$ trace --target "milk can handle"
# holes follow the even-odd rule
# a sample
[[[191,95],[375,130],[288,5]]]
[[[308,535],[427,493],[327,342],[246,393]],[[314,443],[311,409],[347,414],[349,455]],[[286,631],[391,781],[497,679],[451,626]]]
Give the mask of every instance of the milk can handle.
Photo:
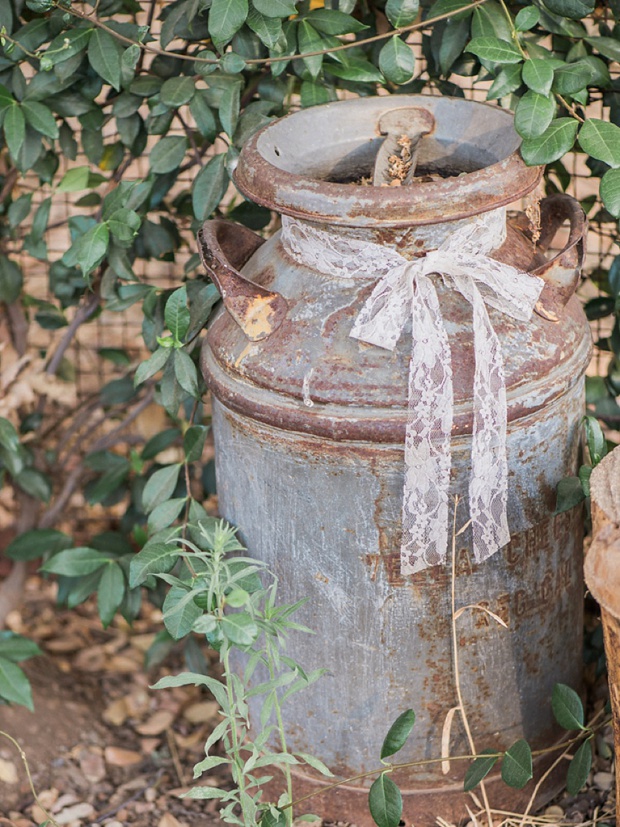
[[[288,307],[284,298],[278,293],[269,291],[245,278],[239,271],[264,242],[262,238],[246,227],[221,219],[213,219],[204,223],[198,234],[198,245],[201,258],[207,272],[219,290],[227,310],[251,341],[258,341],[266,338],[278,328],[286,316]]]
[[[585,248],[588,224],[585,214],[576,199],[564,193],[557,193],[542,199],[540,203],[541,219],[541,233],[537,246],[540,251],[546,252],[556,233],[567,219],[569,223],[569,237],[565,246],[559,253],[543,265],[531,271],[545,281],[536,310],[539,315],[557,321],[563,309],[576,290],[580,280],[585,258]]]

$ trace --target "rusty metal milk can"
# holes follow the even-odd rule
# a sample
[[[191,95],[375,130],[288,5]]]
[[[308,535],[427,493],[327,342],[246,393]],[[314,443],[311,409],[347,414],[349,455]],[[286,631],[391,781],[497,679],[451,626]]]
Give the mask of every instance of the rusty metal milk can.
[[[391,96],[338,102],[295,113],[262,129],[243,147],[235,184],[247,197],[282,214],[283,230],[266,242],[244,227],[217,220],[206,223],[200,235],[203,258],[225,301],[209,330],[201,365],[212,392],[219,501],[222,516],[237,525],[250,554],[264,560],[279,578],[279,598],[286,603],[309,597],[298,618],[317,634],[295,636],[290,646],[305,668],[327,667],[329,674],[312,687],[291,697],[284,708],[290,749],[317,755],[342,779],[376,769],[383,736],[394,719],[409,706],[418,714],[414,730],[398,761],[439,758],[446,714],[457,705],[453,667],[451,586],[453,555],[456,608],[478,604],[504,620],[506,629],[480,608],[463,611],[455,622],[462,695],[477,750],[506,748],[523,736],[535,750],[552,746],[559,738],[549,707],[554,683],[580,686],[582,616],[581,511],[554,516],[556,484],[576,470],[585,371],[591,348],[589,329],[575,292],[582,260],[585,219],[577,203],[564,195],[542,200],[539,239],[523,213],[506,222],[506,207],[535,188],[541,172],[522,163],[511,114],[489,105],[439,97]],[[463,776],[468,762],[453,761],[446,776],[437,762],[396,775],[404,797],[404,818],[418,825],[466,816]],[[345,785],[307,804],[321,815],[368,825],[366,780]],[[487,781],[490,799],[504,809],[530,798],[532,784],[520,793],[501,784],[498,766]],[[470,750],[458,713],[451,724],[450,753],[467,754]],[[321,789],[327,782],[305,769],[296,773],[298,793]],[[544,255],[563,222],[569,221],[568,241],[559,256]],[[457,495],[456,529],[467,526],[452,545],[453,506]],[[535,758],[535,774],[551,761],[547,755]],[[389,186],[401,163],[400,186]],[[516,292],[505,306],[507,285]],[[374,175],[375,186],[357,185]]]

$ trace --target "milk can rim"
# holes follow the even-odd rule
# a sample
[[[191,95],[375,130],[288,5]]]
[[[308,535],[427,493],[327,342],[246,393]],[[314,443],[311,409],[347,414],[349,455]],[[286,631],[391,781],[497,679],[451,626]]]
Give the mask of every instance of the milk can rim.
[[[517,148],[501,161],[460,176],[427,183],[417,183],[414,187],[358,187],[351,184],[336,183],[285,170],[269,161],[260,149],[261,139],[275,126],[310,113],[325,114],[329,109],[349,107],[352,111],[370,106],[377,108],[384,101],[394,107],[407,105],[418,106],[430,101],[434,107],[439,102],[455,102],[456,106],[476,107],[485,115],[490,109],[495,117],[512,119],[513,114],[492,104],[447,97],[416,95],[393,95],[337,101],[292,113],[258,130],[243,146],[233,178],[238,189],[252,201],[281,213],[308,220],[351,226],[386,226],[395,227],[425,225],[459,220],[513,203],[534,189],[542,176],[542,168],[526,166]]]

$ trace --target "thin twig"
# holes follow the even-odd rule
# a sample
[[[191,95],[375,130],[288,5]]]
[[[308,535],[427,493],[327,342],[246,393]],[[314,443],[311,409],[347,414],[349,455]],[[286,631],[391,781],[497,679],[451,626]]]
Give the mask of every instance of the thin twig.
[[[203,164],[203,160],[195,140],[193,132],[183,118],[178,108],[174,114],[181,124],[192,149],[197,162],[202,168]]]
[[[477,752],[468,720],[463,700],[460,679],[456,622],[456,540],[457,536],[456,523],[459,498],[456,496],[454,506],[452,542],[451,597],[451,622],[453,657],[454,684],[457,697],[459,710],[470,748],[471,752],[476,756]],[[493,827],[493,820],[491,815],[489,802],[484,781],[479,784],[487,817],[489,827]]]
[[[25,769],[31,791],[36,803],[50,823],[54,827],[60,827],[57,821],[49,813],[41,803],[38,797],[34,784],[26,755],[18,742],[10,735],[4,731],[0,730],[0,737],[3,737],[11,742],[19,752],[22,761]]]
[[[174,734],[170,726],[166,731],[166,738],[177,777],[181,786],[185,787],[187,783],[179,756],[178,750],[174,738]]]
[[[328,54],[362,46],[387,39],[394,36],[426,28],[446,19],[483,5],[488,0],[474,0],[474,2],[455,11],[450,11],[427,20],[401,27],[395,28],[368,38],[347,42],[338,46],[315,51],[306,52],[295,55],[289,55],[249,59],[245,60],[246,65],[261,65],[293,60]],[[171,58],[213,65],[219,64],[219,59],[204,58],[167,51],[138,42],[117,32],[104,24],[97,18],[79,11],[73,7],[65,7],[55,2],[56,7],[81,19],[85,20],[102,29],[118,40],[129,45],[137,45],[146,52]]]
[[[60,365],[65,353],[71,344],[75,334],[81,325],[89,320],[99,307],[100,301],[100,297],[98,293],[92,292],[87,297],[85,302],[78,308],[74,317],[45,368],[45,373],[51,375],[55,375]]]

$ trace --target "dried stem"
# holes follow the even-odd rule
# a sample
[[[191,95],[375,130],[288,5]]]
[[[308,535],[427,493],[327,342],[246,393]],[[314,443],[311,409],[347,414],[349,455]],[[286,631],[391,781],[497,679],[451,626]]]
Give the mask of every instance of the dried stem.
[[[52,827],[61,827],[58,823],[47,811],[40,801],[37,794],[33,781],[26,755],[18,742],[10,735],[0,729],[0,736],[6,739],[12,743],[19,753],[25,769],[31,791],[37,805],[42,811]]]
[[[450,11],[429,19],[406,26],[395,28],[368,38],[348,42],[334,47],[292,55],[249,59],[245,60],[246,65],[262,65],[329,54],[385,40],[393,36],[427,28],[454,15],[454,11]],[[194,55],[188,55],[171,52],[137,42],[119,33],[107,26],[100,20],[91,14],[85,14],[72,7],[65,7],[55,2],[56,7],[81,19],[86,20],[105,31],[118,40],[129,45],[138,45],[143,51],[162,56],[199,63],[214,65],[219,64],[219,59],[201,58]],[[461,13],[478,7],[484,4],[488,0],[475,0],[457,11]]]
[[[454,682],[458,703],[458,707],[469,744],[471,753],[476,756],[477,752],[469,724],[463,700],[460,679],[456,622],[456,540],[457,536],[456,519],[459,497],[455,497],[453,521],[451,573],[451,623],[452,637]],[[489,827],[493,827],[493,821],[484,781],[481,781],[479,785],[487,817]]]

